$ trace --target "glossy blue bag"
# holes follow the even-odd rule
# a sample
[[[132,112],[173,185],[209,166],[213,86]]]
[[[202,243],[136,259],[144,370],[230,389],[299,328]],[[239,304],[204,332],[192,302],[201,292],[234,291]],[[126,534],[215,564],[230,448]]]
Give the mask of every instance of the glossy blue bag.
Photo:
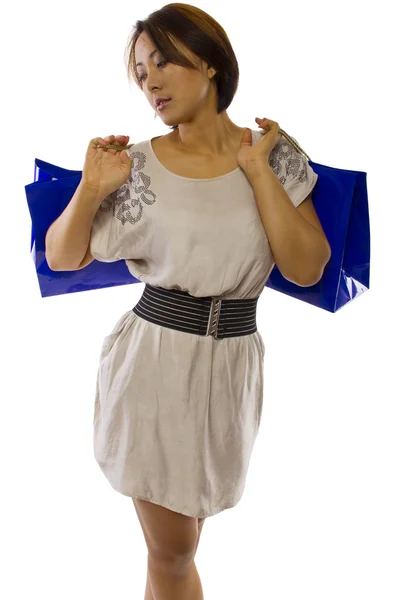
[[[366,176],[365,172],[335,168],[313,162],[295,140],[280,130],[283,135],[306,157],[311,167],[318,175],[318,180],[312,192],[312,198],[314,207],[331,247],[331,257],[319,282],[313,286],[301,287],[285,279],[275,265],[265,286],[331,312],[335,312],[370,288],[370,227]]]
[[[319,175],[312,193],[314,206],[331,247],[332,254],[320,281],[313,286],[301,287],[285,279],[275,264],[265,286],[329,311],[334,312],[369,288],[370,256],[370,233],[366,173],[334,168],[312,162],[295,140],[282,130],[279,131],[301,152],[306,156],[312,169]],[[48,228],[66,208],[81,180],[82,172],[62,168],[35,158],[34,182],[25,186],[27,200],[32,222],[32,230],[30,251],[35,264],[41,295],[45,297],[101,288],[140,283],[129,271],[124,260],[108,263],[95,260],[83,269],[72,271],[52,271],[48,266],[45,255],[45,238]]]
[[[83,269],[74,271],[52,271],[47,262],[45,254],[45,239],[47,231],[52,223],[62,214],[72,198],[81,180],[82,171],[68,170],[35,158],[35,165],[34,182],[25,186],[26,195],[32,223],[32,230],[30,251],[35,264],[41,295],[45,297],[64,294],[142,282],[134,277],[129,271],[124,260],[108,263],[95,260]]]

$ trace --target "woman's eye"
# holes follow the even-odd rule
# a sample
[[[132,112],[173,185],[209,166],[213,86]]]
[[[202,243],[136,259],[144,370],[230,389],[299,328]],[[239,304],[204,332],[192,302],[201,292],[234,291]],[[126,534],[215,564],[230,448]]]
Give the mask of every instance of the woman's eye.
[[[168,61],[164,60],[165,61],[162,61],[158,63],[157,62],[157,67],[165,65]],[[138,81],[141,83],[142,82],[144,77],[145,77],[144,73],[143,75],[139,77]]]

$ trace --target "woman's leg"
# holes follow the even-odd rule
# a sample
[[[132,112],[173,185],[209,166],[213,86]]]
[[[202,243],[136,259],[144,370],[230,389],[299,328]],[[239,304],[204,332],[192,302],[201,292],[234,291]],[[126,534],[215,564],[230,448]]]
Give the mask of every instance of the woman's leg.
[[[205,519],[198,519],[189,517],[144,500],[133,498],[133,502],[143,531],[148,549],[148,571],[145,596],[145,600],[173,600],[183,600],[189,597],[195,600],[203,600],[203,594],[200,579],[194,561],[194,557],[197,550],[200,535]]]

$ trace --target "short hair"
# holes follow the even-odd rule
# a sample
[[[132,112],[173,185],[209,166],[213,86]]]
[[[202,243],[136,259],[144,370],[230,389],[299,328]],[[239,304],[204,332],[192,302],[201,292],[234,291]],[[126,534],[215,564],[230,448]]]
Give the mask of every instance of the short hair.
[[[229,107],[237,91],[239,78],[239,68],[237,60],[228,36],[222,26],[208,14],[195,6],[179,3],[171,3],[153,12],[144,20],[137,20],[127,46],[128,61],[127,66],[129,80],[133,79],[138,86],[142,88],[136,66],[135,49],[136,41],[142,32],[146,32],[163,55],[166,61],[188,68],[198,69],[199,65],[192,62],[176,45],[173,38],[188,48],[195,54],[216,70],[216,74],[213,79],[216,85],[218,98],[217,111],[218,115]],[[170,129],[177,129],[179,125],[173,125]]]

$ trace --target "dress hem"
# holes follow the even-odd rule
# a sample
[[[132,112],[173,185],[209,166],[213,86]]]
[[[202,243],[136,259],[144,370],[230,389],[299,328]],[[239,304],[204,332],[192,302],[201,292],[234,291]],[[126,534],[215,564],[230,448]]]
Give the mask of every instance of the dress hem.
[[[204,513],[195,516],[191,514],[188,514],[185,510],[174,508],[170,505],[163,504],[154,500],[149,497],[140,496],[134,495],[136,496],[129,496],[134,499],[141,499],[163,507],[183,515],[195,518],[207,518],[215,515],[227,509],[235,507],[237,503],[228,505],[223,507],[224,508],[219,508],[210,513]],[[122,493],[124,492],[119,492]],[[128,494],[123,494],[126,495]]]
[[[195,518],[207,518],[215,515],[227,509],[232,508],[236,506],[240,500],[243,494],[242,494],[238,500],[233,503],[229,503],[223,507],[214,509],[210,512],[197,515],[189,514],[186,509],[180,509],[170,504],[166,501],[161,502],[156,500],[150,496],[146,496],[134,494],[134,495],[123,491],[112,484],[110,480],[107,479],[114,490],[123,495],[129,497],[133,499],[135,498],[144,500],[163,507],[183,515]]]

